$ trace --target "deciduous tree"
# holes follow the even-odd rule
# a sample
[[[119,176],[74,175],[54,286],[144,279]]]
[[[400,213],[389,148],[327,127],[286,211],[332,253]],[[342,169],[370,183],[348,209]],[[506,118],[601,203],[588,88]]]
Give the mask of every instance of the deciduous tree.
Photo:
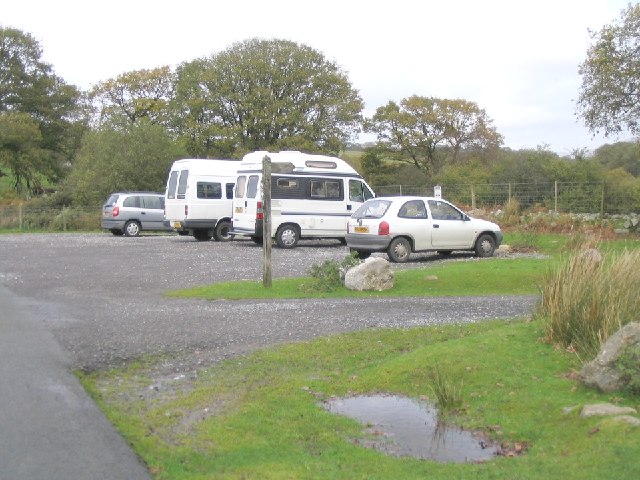
[[[431,97],[412,96],[404,99],[398,104],[392,101],[386,105],[378,108],[373,117],[366,122],[367,131],[376,133],[379,145],[386,148],[394,160],[411,163],[425,171],[430,172],[441,157],[447,157],[454,161],[462,148],[478,149],[498,148],[502,142],[502,137],[492,125],[492,120],[475,103],[463,100],[440,99]]]
[[[637,136],[640,132],[640,5],[628,5],[618,20],[604,27],[598,32],[591,32],[593,43],[587,51],[587,59],[579,66],[579,72],[582,77],[582,82],[577,103],[577,112],[592,133],[602,133],[606,136],[622,133],[626,130]]]
[[[53,73],[51,66],[41,60],[42,51],[37,41],[30,35],[13,28],[0,28],[0,112],[3,116],[2,123],[7,130],[3,133],[3,142],[0,146],[0,168],[7,168],[13,177],[15,188],[19,191],[24,189],[33,190],[39,187],[40,180],[56,181],[60,178],[62,166],[71,160],[78,136],[82,131],[83,119],[81,115],[80,93],[76,87],[67,84]]]
[[[178,72],[177,102],[179,106],[188,106],[182,120],[182,133],[188,136],[191,144],[207,151],[216,151],[219,147],[224,152],[232,151],[237,155],[250,150],[295,148],[336,153],[359,131],[363,103],[358,93],[351,85],[345,73],[333,62],[327,60],[323,54],[309,47],[284,40],[268,40],[252,39],[234,45],[228,49],[205,59],[201,59],[181,66]]]

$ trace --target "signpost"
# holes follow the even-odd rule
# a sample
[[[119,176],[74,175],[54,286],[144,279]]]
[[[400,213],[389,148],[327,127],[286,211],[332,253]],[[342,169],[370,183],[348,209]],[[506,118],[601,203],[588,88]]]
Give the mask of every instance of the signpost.
[[[265,155],[263,159],[262,180],[262,200],[263,222],[263,286],[266,288],[271,288],[272,284],[271,252],[272,248],[271,231],[271,160],[269,156]]]

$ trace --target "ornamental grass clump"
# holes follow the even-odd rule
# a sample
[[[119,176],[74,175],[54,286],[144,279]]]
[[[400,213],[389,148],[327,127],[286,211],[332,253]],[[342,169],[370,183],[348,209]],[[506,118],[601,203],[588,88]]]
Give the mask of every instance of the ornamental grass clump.
[[[545,319],[547,340],[572,350],[585,360],[595,357],[608,337],[627,323],[638,319],[640,311],[640,250],[628,251],[603,258],[597,250],[593,249],[578,250],[559,267],[547,273],[542,284],[542,298],[536,312],[536,317]]]

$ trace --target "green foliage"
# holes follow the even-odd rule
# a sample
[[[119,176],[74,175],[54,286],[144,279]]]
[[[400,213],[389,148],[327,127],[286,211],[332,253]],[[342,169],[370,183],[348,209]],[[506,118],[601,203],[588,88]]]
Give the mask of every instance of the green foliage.
[[[174,96],[175,75],[168,66],[147,70],[141,70],[124,73],[115,78],[100,82],[93,87],[90,93],[90,97],[97,110],[97,124],[117,126],[124,122],[131,123],[144,119],[151,123],[169,126],[169,104]]]
[[[626,381],[627,389],[635,395],[640,395],[640,346],[636,344],[625,349],[621,355],[617,360],[615,365],[619,372],[623,375],[623,379]]]
[[[334,63],[329,61],[318,50],[289,41],[252,39],[239,43],[210,57],[183,64],[178,69],[176,91],[176,122],[181,136],[189,146],[190,153],[211,155],[228,154],[239,156],[248,151],[274,149],[302,149],[308,151],[321,151],[337,154],[359,130],[363,103],[357,91],[353,89],[345,73]]]
[[[621,13],[620,18],[609,25],[605,25],[599,32],[592,32],[593,44],[588,48],[586,60],[579,66],[579,73],[583,77],[577,104],[577,112],[584,120],[587,127],[594,133],[602,132],[606,135],[614,135],[627,130],[634,134],[640,133],[640,104],[638,100],[638,82],[640,78],[640,58],[637,53],[640,48],[640,4],[630,4]]]
[[[311,281],[304,283],[300,286],[301,290],[309,292],[332,292],[343,287],[344,276],[347,271],[361,262],[354,253],[350,253],[340,262],[333,260],[328,260],[319,265],[313,265],[310,270]]]
[[[640,309],[640,297],[637,293],[640,288],[640,250],[628,251],[618,254],[611,254],[602,261],[591,249],[579,249],[558,267],[549,271],[542,284],[542,297],[535,317],[546,318],[546,335],[548,340],[573,350],[585,358],[594,358],[607,338],[623,325],[637,318],[637,313]]]
[[[402,100],[399,105],[392,101],[385,106],[379,107],[373,117],[366,122],[366,131],[377,134],[379,145],[385,146],[390,154],[394,153],[394,160],[410,163],[431,174],[441,155],[445,152],[454,162],[462,149],[479,150],[496,149],[502,144],[502,137],[492,125],[492,120],[475,103],[463,100],[455,100],[421,97],[415,95]]]
[[[0,169],[6,169],[12,177],[17,192],[35,193],[46,180],[58,181],[63,173],[62,166],[72,158],[78,134],[83,130],[84,122],[81,115],[80,93],[75,87],[67,85],[53,73],[51,66],[41,60],[42,52],[39,44],[32,36],[15,29],[0,27]]]
[[[164,127],[146,122],[139,122],[126,127],[117,129],[105,128],[87,133],[64,189],[72,193],[74,204],[81,206],[98,205],[113,191],[164,191],[167,173],[173,161],[184,156],[184,153],[168,135]]]

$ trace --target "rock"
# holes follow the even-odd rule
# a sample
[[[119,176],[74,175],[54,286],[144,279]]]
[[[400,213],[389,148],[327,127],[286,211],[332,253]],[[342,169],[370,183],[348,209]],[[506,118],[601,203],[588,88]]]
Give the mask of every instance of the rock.
[[[619,415],[612,417],[607,421],[618,424],[626,424],[635,427],[640,427],[640,419],[629,415]]]
[[[615,363],[625,350],[628,348],[640,345],[640,322],[631,322],[623,327],[606,341],[601,350],[594,360],[584,365],[579,374],[580,380],[587,386],[596,388],[604,392],[611,392],[623,389],[627,382],[623,376],[615,366]]]
[[[621,407],[608,403],[601,403],[597,404],[585,405],[582,410],[580,414],[581,417],[606,416],[613,416],[622,415],[637,414],[637,412],[634,408],[630,407]]]
[[[581,257],[586,260],[590,260],[594,262],[595,263],[600,263],[602,260],[602,255],[599,250],[598,250],[594,248],[590,248],[583,250],[580,254]]]
[[[344,281],[345,287],[351,290],[364,291],[370,290],[381,291],[391,289],[394,284],[394,273],[389,262],[383,258],[377,257],[370,257],[360,264],[350,269],[346,272]]]

